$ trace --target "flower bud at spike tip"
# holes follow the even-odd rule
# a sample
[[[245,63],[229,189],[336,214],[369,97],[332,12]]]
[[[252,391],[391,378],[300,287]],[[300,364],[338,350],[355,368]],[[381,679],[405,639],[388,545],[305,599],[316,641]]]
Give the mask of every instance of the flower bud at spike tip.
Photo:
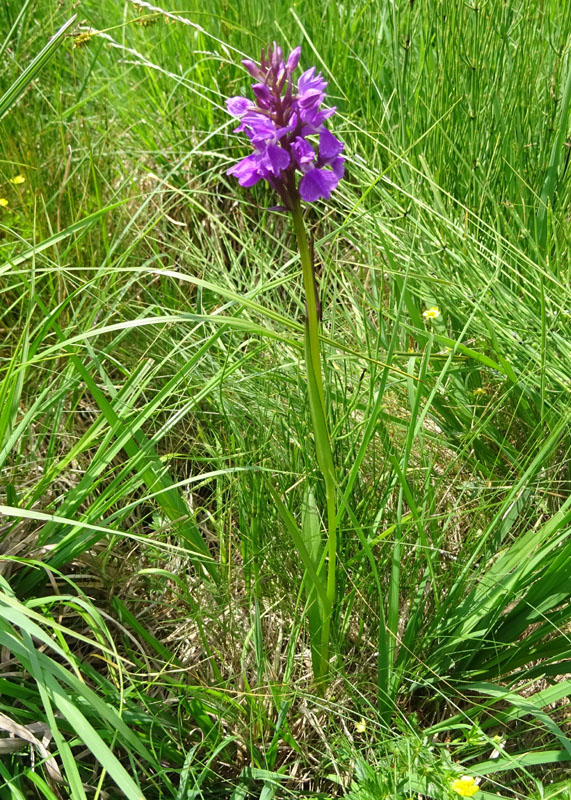
[[[297,67],[300,59],[301,51],[301,47],[299,46],[293,50],[288,59],[287,64],[287,69],[291,74]]]
[[[243,60],[242,63],[243,65],[254,79],[259,80],[263,75],[263,74],[259,67],[253,61],[249,60]]]
[[[274,41],[273,46],[262,50],[260,66],[247,59],[241,62],[256,82],[252,87],[255,101],[241,96],[229,98],[226,102],[229,113],[241,120],[234,132],[245,132],[253,148],[253,152],[227,170],[227,174],[235,176],[241,186],[249,187],[264,179],[278,192],[285,207],[291,210],[299,199],[310,202],[329,198],[344,174],[344,159],[341,154],[345,146],[324,125],[337,109],[322,107],[327,83],[314,67],[303,72],[296,84],[292,77],[299,64],[302,47],[295,47],[285,62],[281,48]],[[309,141],[308,136],[318,136],[318,142]]]

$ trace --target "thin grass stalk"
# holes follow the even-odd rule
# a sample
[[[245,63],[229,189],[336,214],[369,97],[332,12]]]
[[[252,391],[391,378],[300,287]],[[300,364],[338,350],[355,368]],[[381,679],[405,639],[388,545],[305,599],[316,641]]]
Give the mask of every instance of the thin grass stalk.
[[[305,349],[309,399],[311,416],[314,433],[318,463],[325,482],[327,515],[327,591],[328,609],[324,619],[321,635],[321,659],[319,675],[314,676],[319,680],[326,681],[329,671],[329,661],[331,626],[331,619],[336,597],[337,521],[336,496],[336,478],[326,411],[319,334],[319,318],[317,306],[317,290],[314,271],[300,201],[295,203],[292,213],[294,225],[302,266],[304,288],[306,300]]]
[[[0,119],[6,114],[36,77],[63,42],[67,32],[73,25],[78,17],[75,13],[69,20],[62,25],[40,52],[0,98]]]

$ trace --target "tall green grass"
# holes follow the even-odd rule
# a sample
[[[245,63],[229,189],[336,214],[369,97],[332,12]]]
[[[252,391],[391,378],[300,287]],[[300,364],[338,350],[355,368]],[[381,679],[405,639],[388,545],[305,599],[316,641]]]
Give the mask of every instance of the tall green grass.
[[[73,33],[93,32],[82,48],[64,30],[48,60],[40,53],[73,12],[51,3],[6,1],[0,10],[3,37],[2,92],[12,105],[2,121],[0,207],[0,489],[2,696],[1,731],[49,731],[44,748],[15,736],[4,752],[0,773],[13,797],[39,796],[232,797],[343,793],[360,797],[452,796],[451,782],[458,773],[482,777],[480,797],[550,796],[552,777],[564,795],[570,749],[567,724],[570,664],[569,421],[570,350],[568,137],[571,23],[566,3],[334,2],[165,5],[166,17],[141,3],[83,2]],[[321,346],[337,493],[336,600],[331,619],[333,685],[323,697],[312,693],[311,662],[324,618],[319,569],[327,522],[302,365],[304,308],[301,266],[288,220],[267,210],[274,200],[263,189],[237,190],[224,171],[243,151],[224,109],[224,97],[248,90],[239,59],[272,39],[303,47],[303,66],[316,64],[327,74],[349,160],[347,177],[332,203],[309,213],[324,308]],[[292,531],[305,542],[305,562],[292,547]],[[441,315],[429,321],[422,312],[435,305]]]

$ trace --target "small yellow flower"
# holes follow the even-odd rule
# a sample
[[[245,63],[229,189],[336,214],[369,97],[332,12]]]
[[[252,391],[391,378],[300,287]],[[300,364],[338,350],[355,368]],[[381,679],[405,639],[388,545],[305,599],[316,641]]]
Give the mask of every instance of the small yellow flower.
[[[365,733],[367,727],[367,723],[363,718],[355,723],[355,730],[359,733]]]
[[[432,307],[424,311],[422,316],[426,319],[434,319],[439,317],[440,315],[440,310],[436,307]]]
[[[10,183],[15,185],[19,185],[25,182],[26,178],[22,175],[20,174],[10,179]]]
[[[452,790],[463,797],[472,797],[479,791],[479,787],[474,778],[464,774],[461,778],[455,779],[452,783]]]
[[[477,388],[473,390],[473,395],[476,396],[480,396],[486,394],[486,389],[483,387],[477,387]]]
[[[5,198],[0,198],[0,207],[7,207],[9,204],[8,200]]]

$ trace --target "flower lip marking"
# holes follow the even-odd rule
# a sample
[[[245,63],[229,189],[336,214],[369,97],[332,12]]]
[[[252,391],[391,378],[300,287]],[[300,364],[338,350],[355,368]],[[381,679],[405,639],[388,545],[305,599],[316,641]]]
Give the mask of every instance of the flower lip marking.
[[[336,108],[322,108],[327,83],[315,67],[311,67],[300,76],[295,87],[292,75],[299,63],[302,47],[295,48],[284,63],[282,49],[275,44],[262,51],[260,66],[249,60],[241,62],[256,82],[252,87],[256,101],[240,96],[228,98],[226,104],[229,113],[241,120],[234,132],[245,132],[255,151],[229,168],[227,174],[235,176],[241,186],[250,187],[264,179],[279,193],[285,207],[291,210],[299,198],[308,202],[329,198],[344,175],[344,158],[341,154],[346,146],[325,127],[324,122],[334,114]],[[314,143],[306,137],[318,135],[317,153]],[[297,183],[297,173],[301,173],[301,179]]]

